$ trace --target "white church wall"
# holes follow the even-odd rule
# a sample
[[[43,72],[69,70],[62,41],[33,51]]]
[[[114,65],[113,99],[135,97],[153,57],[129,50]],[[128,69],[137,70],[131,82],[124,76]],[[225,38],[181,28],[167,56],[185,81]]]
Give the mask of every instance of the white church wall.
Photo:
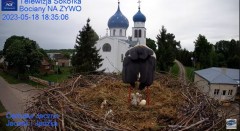
[[[141,45],[146,45],[146,28],[145,27],[143,28],[137,27],[133,27],[132,30],[132,35],[133,33],[132,37],[132,41],[139,41]],[[141,31],[141,37],[135,37],[135,30],[139,31],[140,29]]]
[[[121,39],[127,40],[126,33],[126,29],[120,28],[113,28],[111,29],[110,30],[110,36],[113,37]]]
[[[145,27],[145,23],[143,22],[134,22],[134,27]]]
[[[129,48],[129,44],[122,41],[119,41],[118,44],[118,54],[117,58],[118,56],[117,61],[118,59],[117,63],[117,67],[120,72],[122,72],[123,64],[123,60],[125,56],[125,54]]]
[[[108,22],[108,28],[110,29],[110,33],[109,37],[107,32],[107,36],[103,37],[98,40],[96,45],[97,49],[100,49],[99,53],[102,57],[104,59],[102,62],[102,66],[97,70],[101,70],[105,69],[105,72],[111,72],[109,73],[116,72],[122,72],[123,64],[123,60],[127,51],[130,48],[128,43],[124,40],[128,40],[126,32],[129,25],[129,23],[126,17],[120,12],[121,13],[116,13],[111,17],[110,18]],[[137,16],[134,15],[135,18],[136,16],[136,20],[134,20],[134,26],[132,29],[132,40],[130,41],[138,42],[142,45],[146,45],[146,33],[145,22],[141,22],[146,20],[146,19],[144,15],[138,12]],[[110,44],[104,48],[105,49],[109,49],[109,45],[111,46],[111,51],[103,51],[103,46],[106,43]],[[136,29],[138,32],[135,36],[134,32]],[[118,4],[118,9],[120,9],[119,6],[119,1]]]
[[[129,44],[124,42],[124,41],[109,37],[105,37],[101,39],[97,42],[96,48],[97,46],[97,49],[100,49],[99,53],[104,60],[102,62],[102,66],[97,70],[101,70],[105,69],[105,72],[118,72],[116,73],[122,72],[123,64],[123,59],[127,50],[129,49]],[[111,45],[111,51],[109,52],[104,52],[103,50],[103,46],[106,42],[107,43]]]
[[[99,49],[100,49],[99,53],[104,60],[102,62],[102,66],[97,70],[101,70],[105,69],[105,72],[117,72],[116,66],[117,66],[117,39],[109,38],[110,37],[106,37],[98,41],[96,46],[98,50]],[[111,51],[109,52],[104,52],[102,48],[105,43],[106,43],[110,44],[111,48]]]

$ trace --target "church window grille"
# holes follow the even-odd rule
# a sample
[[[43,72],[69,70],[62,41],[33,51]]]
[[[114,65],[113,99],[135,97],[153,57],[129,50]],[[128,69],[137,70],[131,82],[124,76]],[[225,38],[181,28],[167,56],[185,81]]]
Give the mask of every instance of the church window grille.
[[[134,33],[134,37],[137,38],[138,36],[138,30],[135,30]]]
[[[117,35],[116,34],[116,30],[114,28],[113,32],[113,36]]]
[[[122,29],[120,29],[120,36],[124,36],[122,34]]]
[[[122,54],[121,54],[121,61],[122,63],[124,59],[124,55]]]
[[[139,29],[139,38],[141,38],[142,32],[141,34],[141,29]]]
[[[111,45],[109,43],[105,43],[102,48],[103,50],[103,52],[110,52],[111,50]]]

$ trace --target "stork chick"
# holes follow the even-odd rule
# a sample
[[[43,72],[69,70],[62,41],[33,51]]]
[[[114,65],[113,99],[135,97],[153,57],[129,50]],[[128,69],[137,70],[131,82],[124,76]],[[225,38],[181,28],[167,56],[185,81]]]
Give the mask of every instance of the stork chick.
[[[140,102],[142,99],[142,94],[141,94],[137,92],[136,91],[137,103],[141,103]]]
[[[132,105],[137,106],[138,102],[137,103],[137,98],[136,94],[132,93],[131,94],[131,103]]]
[[[106,104],[107,106],[107,100],[105,98],[101,104],[101,109],[103,109]]]

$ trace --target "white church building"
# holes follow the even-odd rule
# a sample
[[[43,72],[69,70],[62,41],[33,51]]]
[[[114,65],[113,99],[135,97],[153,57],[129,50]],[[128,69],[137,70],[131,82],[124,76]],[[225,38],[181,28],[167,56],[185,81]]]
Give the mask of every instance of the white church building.
[[[106,36],[102,37],[98,40],[96,45],[97,49],[100,49],[99,53],[102,57],[104,59],[102,62],[102,66],[97,70],[101,70],[105,69],[105,72],[121,72],[123,67],[123,61],[125,53],[132,47],[138,44],[145,45],[146,45],[146,29],[145,27],[146,17],[141,13],[139,4],[138,12],[133,16],[134,27],[132,27],[132,36],[128,38],[126,33],[129,26],[129,22],[127,18],[123,15],[120,9],[120,2],[118,2],[118,8],[115,14],[109,18],[108,23],[108,27],[110,31],[109,36],[107,32]]]

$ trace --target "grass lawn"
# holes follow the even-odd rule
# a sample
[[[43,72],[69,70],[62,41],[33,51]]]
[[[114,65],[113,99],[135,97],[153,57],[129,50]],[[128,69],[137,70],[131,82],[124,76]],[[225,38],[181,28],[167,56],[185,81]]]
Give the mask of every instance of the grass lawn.
[[[15,78],[15,77],[12,76],[4,72],[0,71],[0,76],[1,76],[10,84],[15,84],[22,83],[24,82],[20,80]]]
[[[174,62],[174,65],[171,67],[171,71],[170,71],[173,75],[178,76],[180,71],[179,67],[178,67],[177,63]]]
[[[42,79],[49,81],[56,82],[61,82],[67,79],[68,77],[69,75],[70,77],[70,67],[60,67],[61,73],[59,74],[51,74],[43,76],[41,76],[41,80]]]
[[[35,86],[42,87],[40,86],[36,83],[32,81],[28,80],[20,80],[15,77],[4,72],[0,71],[0,76],[4,78],[9,84],[15,84],[24,83],[37,87]]]
[[[8,119],[4,116],[0,116],[0,130],[3,131],[10,131],[14,130],[15,131],[20,131],[20,129],[13,130],[17,127],[7,127],[6,125],[8,121]],[[5,112],[6,112],[6,110],[2,104],[0,100],[0,113]]]
[[[193,81],[194,79],[194,68],[192,67],[185,67],[186,72],[186,76],[188,80]]]
[[[55,82],[61,82],[67,79],[70,74],[70,67],[60,67],[61,73],[57,74],[53,74],[43,75],[37,76],[40,78],[48,81]],[[2,76],[9,84],[13,84],[24,83],[31,85],[35,87],[41,87],[39,88],[45,87],[35,82],[28,80],[20,80],[15,77],[4,72],[0,71],[0,76]]]

